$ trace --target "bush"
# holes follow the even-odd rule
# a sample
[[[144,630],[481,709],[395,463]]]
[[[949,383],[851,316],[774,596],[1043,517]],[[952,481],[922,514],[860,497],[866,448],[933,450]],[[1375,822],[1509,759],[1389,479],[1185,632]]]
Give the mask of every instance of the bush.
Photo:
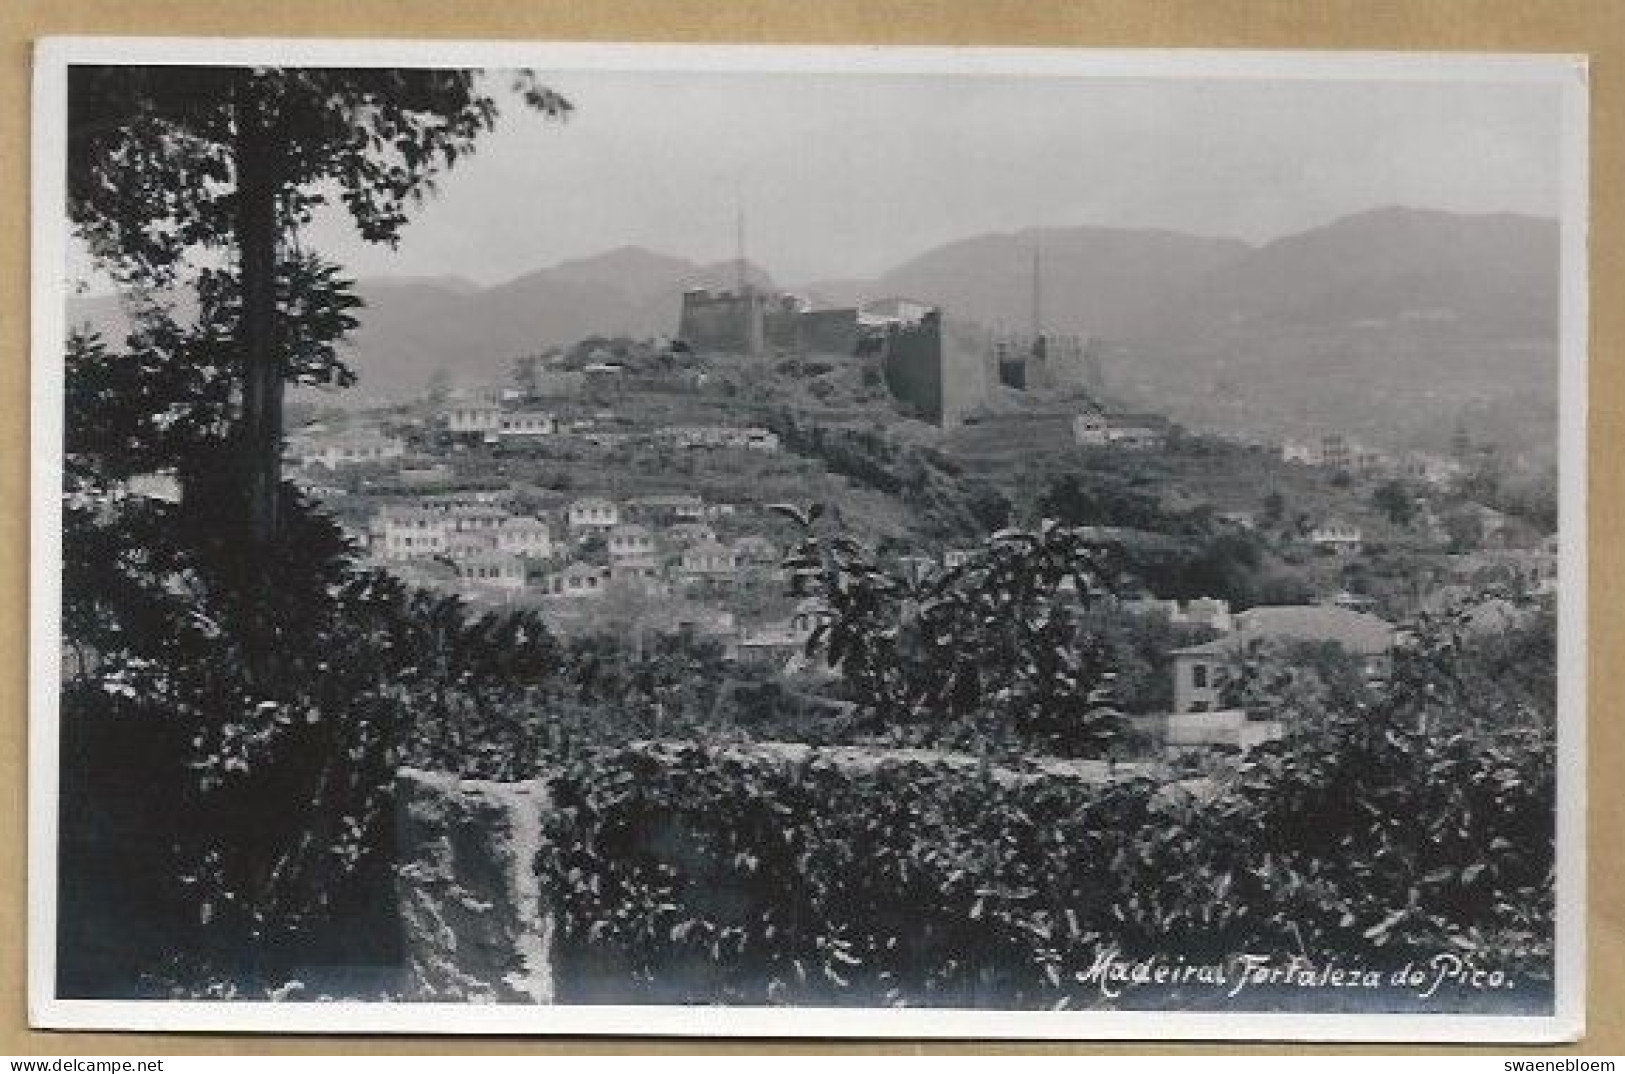
[[[338,529],[290,495],[284,539],[266,554],[251,557],[209,508],[80,491],[71,496],[65,516],[64,640],[71,654],[62,705],[62,888],[74,894],[63,903],[61,945],[64,995],[196,994],[201,982],[228,980],[244,988],[278,983],[293,966],[391,965],[398,941],[392,916],[393,786],[397,764],[444,747],[458,721],[487,712],[557,672],[560,651],[540,622],[525,615],[472,616],[459,601],[414,591],[384,573],[357,569]],[[495,735],[508,764],[534,769],[541,750],[557,744]],[[480,764],[480,748],[458,737],[462,768]]]
[[[540,862],[544,886],[560,893],[561,1001],[996,1006],[1019,1008],[1110,1005],[1089,975],[1103,952],[1217,965],[1242,952],[1383,971],[1449,951],[1487,972],[1508,973],[1524,994],[1546,990],[1550,981],[1552,772],[1549,744],[1511,737],[1435,739],[1404,727],[1396,709],[1391,719],[1349,719],[1260,749],[1223,788],[1165,788],[1143,777],[1094,786],[1075,779],[938,763],[838,764],[815,751],[804,761],[701,747],[627,749],[568,766],[553,782],[559,810]],[[1144,998],[1149,1005],[1218,1003],[1217,994],[1192,985]]]

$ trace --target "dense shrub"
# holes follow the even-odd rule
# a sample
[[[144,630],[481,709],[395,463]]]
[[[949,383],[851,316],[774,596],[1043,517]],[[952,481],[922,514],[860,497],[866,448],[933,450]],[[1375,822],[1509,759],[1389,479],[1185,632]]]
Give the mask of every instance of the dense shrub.
[[[1513,981],[1522,997],[1543,992],[1550,977],[1553,773],[1549,743],[1536,736],[1430,736],[1396,706],[1386,714],[1344,719],[1256,751],[1227,784],[1167,788],[1143,777],[1093,786],[1076,780],[943,763],[838,764],[815,753],[803,762],[704,747],[634,748],[570,765],[554,781],[559,805],[540,864],[546,886],[560,893],[561,984],[567,1001],[1055,1007],[1109,1004],[1090,972],[1104,951],[1204,965],[1245,953],[1383,970],[1446,953]],[[1221,1004],[1221,990],[1190,984],[1142,996],[1151,1006]],[[1406,999],[1387,990],[1360,1003],[1404,1005]],[[1266,990],[1254,990],[1240,1004],[1280,1002]],[[1475,1000],[1446,994],[1437,1005]]]
[[[1086,531],[1046,523],[1036,531],[1002,530],[958,566],[905,573],[880,565],[869,551],[846,534],[822,532],[823,510],[780,505],[805,531],[785,562],[795,596],[816,599],[826,614],[807,647],[838,672],[868,727],[899,744],[1030,751],[1067,756],[1102,755],[1123,728],[1112,688],[1112,650],[1101,636],[1085,629],[1085,614],[1118,582],[1117,549]]]
[[[269,552],[251,556],[207,500],[172,504],[85,487],[69,496],[64,518],[64,638],[67,660],[61,713],[63,802],[60,873],[65,891],[61,941],[64,995],[140,995],[225,979],[247,989],[309,963],[387,965],[395,956],[390,908],[394,773],[401,761],[456,750],[464,768],[485,768],[481,744],[462,735],[512,716],[512,701],[560,673],[562,650],[534,615],[473,615],[459,601],[413,590],[385,573],[359,569],[336,526],[289,496],[285,538]],[[533,772],[540,754],[560,743],[507,734],[489,736],[510,769]]]

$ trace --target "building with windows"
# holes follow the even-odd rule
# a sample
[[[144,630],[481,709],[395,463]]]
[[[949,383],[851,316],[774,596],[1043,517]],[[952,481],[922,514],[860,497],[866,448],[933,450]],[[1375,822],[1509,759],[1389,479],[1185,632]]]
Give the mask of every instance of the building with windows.
[[[626,516],[633,521],[650,525],[667,526],[677,523],[699,521],[704,515],[705,505],[701,496],[688,494],[659,494],[633,498],[626,502]]]
[[[717,533],[711,525],[703,522],[681,522],[670,526],[665,530],[663,535],[666,541],[680,550],[696,544],[717,541]]]
[[[370,544],[373,554],[382,559],[395,562],[430,558],[442,554],[446,551],[449,526],[445,517],[439,513],[412,509],[396,509],[378,513],[369,525]]]
[[[454,434],[484,436],[497,434],[501,428],[503,412],[499,407],[482,402],[467,402],[450,405],[445,413],[448,430]]]
[[[686,581],[715,580],[732,580],[736,575],[736,567],[733,549],[714,541],[696,543],[683,551],[680,562],[681,570]]]
[[[596,598],[602,595],[609,579],[609,572],[607,568],[576,562],[550,576],[544,585],[544,592],[552,596],[571,598]]]
[[[651,532],[644,526],[634,523],[624,523],[614,527],[608,531],[607,538],[608,553],[612,561],[631,561],[651,559],[655,552],[655,543]]]
[[[1101,412],[1078,414],[1073,420],[1073,438],[1077,444],[1085,446],[1114,446],[1138,449],[1153,449],[1165,446],[1169,435],[1169,422],[1164,416],[1152,414],[1109,414]]]
[[[568,526],[572,532],[598,530],[607,531],[621,523],[621,512],[618,504],[610,500],[594,497],[587,497],[573,501],[568,505],[566,515]]]
[[[1224,708],[1224,692],[1234,663],[1254,641],[1298,642],[1326,642],[1336,644],[1363,661],[1366,674],[1374,680],[1387,677],[1390,656],[1396,640],[1395,627],[1370,613],[1332,605],[1259,606],[1232,616],[1235,628],[1230,634],[1205,644],[1173,651],[1174,712],[1178,714],[1215,711]]]
[[[289,438],[287,454],[305,466],[321,466],[331,470],[342,466],[375,464],[401,458],[406,454],[405,443],[399,438],[368,430],[327,434],[297,434]]]
[[[756,571],[772,571],[778,569],[782,558],[778,548],[772,541],[760,536],[751,535],[739,538],[732,545],[735,566],[740,569]]]
[[[526,569],[523,561],[516,557],[489,552],[459,558],[453,564],[458,580],[463,583],[475,586],[507,590],[523,589],[526,584]]]
[[[659,564],[653,556],[636,556],[613,559],[608,569],[608,577],[612,582],[623,583],[647,590],[657,587],[662,580],[662,572]]]
[[[524,410],[502,412],[499,418],[498,435],[508,437],[551,436],[558,432],[558,423],[553,414],[547,412]]]
[[[1312,528],[1308,539],[1317,550],[1338,555],[1355,555],[1363,548],[1363,534],[1360,528],[1337,520],[1328,520]]]
[[[505,554],[532,559],[548,559],[554,553],[550,528],[543,520],[531,517],[513,516],[502,520],[495,532],[496,547]]]

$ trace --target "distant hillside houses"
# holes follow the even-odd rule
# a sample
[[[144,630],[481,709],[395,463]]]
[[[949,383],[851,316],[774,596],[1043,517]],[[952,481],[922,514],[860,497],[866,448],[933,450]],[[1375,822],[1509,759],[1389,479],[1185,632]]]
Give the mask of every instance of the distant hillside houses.
[[[734,638],[726,650],[727,658],[743,665],[775,667],[790,671],[803,670],[807,645],[820,624],[827,620],[828,614],[821,602],[810,598],[800,602],[788,619],[743,631]]]
[[[525,409],[509,409],[485,403],[466,403],[449,406],[444,413],[448,431],[460,435],[470,435],[494,439],[506,437],[550,436],[560,432],[558,420],[552,413]]]
[[[523,560],[518,557],[484,552],[480,552],[455,560],[453,567],[459,580],[467,583],[513,591],[523,589],[527,583],[527,569]]]
[[[1203,597],[1182,602],[1177,600],[1148,597],[1124,602],[1122,606],[1125,610],[1138,614],[1164,615],[1172,625],[1197,626],[1227,632],[1235,628],[1229,602],[1222,599]]]
[[[1432,481],[1441,481],[1448,475],[1448,468],[1436,465],[1443,461],[1420,456],[1401,462],[1385,453],[1367,447],[1341,433],[1329,432],[1312,441],[1289,439],[1280,445],[1280,457],[1285,462],[1317,467],[1358,476],[1376,476],[1391,474],[1422,477]]]
[[[320,466],[330,470],[353,465],[379,464],[403,458],[406,454],[406,445],[402,439],[373,430],[356,430],[331,432],[299,432],[288,437],[285,456],[303,467]]]
[[[640,560],[652,557],[655,551],[654,537],[646,527],[635,523],[624,523],[615,526],[608,531],[607,541],[608,551],[612,561],[619,560]]]
[[[764,428],[715,425],[660,426],[653,433],[654,442],[678,449],[713,448],[725,448],[772,452],[780,450],[780,440],[778,435]]]
[[[614,501],[598,497],[584,497],[571,502],[567,509],[567,524],[571,531],[599,530],[607,533],[621,522],[620,506]]]
[[[601,597],[609,579],[609,568],[576,562],[549,576],[544,584],[544,590],[553,596],[583,598]]]
[[[701,541],[683,550],[680,560],[681,571],[685,581],[694,582],[710,580],[731,580],[735,577],[737,568],[733,550],[717,541]]]
[[[1363,548],[1363,532],[1360,527],[1337,520],[1327,520],[1312,528],[1308,536],[1309,543],[1320,551],[1338,555],[1355,555]]]
[[[554,554],[550,529],[542,519],[511,515],[505,509],[478,505],[449,510],[426,508],[420,503],[387,507],[374,515],[368,524],[365,545],[370,554],[383,561],[394,562],[490,553],[522,558],[545,559]]]
[[[496,548],[507,555],[536,559],[550,559],[554,552],[550,527],[541,519],[515,516],[504,519],[495,532]]]
[[[518,511],[513,491],[484,489],[451,493],[427,493],[399,498],[374,511],[356,536],[370,558],[416,584],[455,591],[469,598],[510,604],[530,596],[548,601],[597,598],[617,585],[651,594],[670,595],[674,587],[701,583],[746,589],[782,577],[780,548],[764,535],[747,533],[728,541],[720,540],[712,521],[736,514],[736,504],[710,502],[690,493],[649,494],[624,501],[608,496],[583,496],[539,515]],[[602,548],[596,553],[587,551],[587,538],[602,538]]]
[[[1154,414],[1131,414],[1092,412],[1077,415],[1073,421],[1073,434],[1076,444],[1088,446],[1112,446],[1137,449],[1159,449],[1166,446],[1170,432],[1170,422],[1165,416]]]
[[[393,562],[432,558],[445,552],[448,529],[445,515],[419,509],[399,509],[381,512],[372,519],[369,528],[368,548],[377,557]]]
[[[694,522],[705,518],[706,505],[701,496],[689,494],[668,494],[637,497],[626,500],[625,507],[628,518],[644,524],[667,525],[682,522]]]

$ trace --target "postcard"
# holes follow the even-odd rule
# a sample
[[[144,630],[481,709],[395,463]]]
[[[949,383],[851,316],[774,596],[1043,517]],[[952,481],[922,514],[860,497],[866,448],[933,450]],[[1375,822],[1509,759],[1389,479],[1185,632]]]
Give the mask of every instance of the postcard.
[[[1583,1032],[1587,83],[1583,56],[58,38],[38,45],[35,82],[29,1010],[36,1027],[187,1030],[805,1036],[1563,1041]]]

